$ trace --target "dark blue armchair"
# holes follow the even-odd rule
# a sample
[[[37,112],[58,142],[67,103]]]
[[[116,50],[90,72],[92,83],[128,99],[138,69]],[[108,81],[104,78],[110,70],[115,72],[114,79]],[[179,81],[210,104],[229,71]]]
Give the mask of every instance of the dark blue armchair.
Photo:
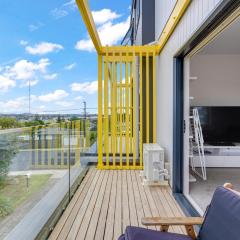
[[[236,191],[232,190],[231,184],[225,184],[224,187],[219,187],[216,189],[211,202],[207,210],[204,218],[196,217],[164,218],[159,217],[147,218],[142,218],[142,223],[147,226],[161,226],[161,231],[158,231],[135,227],[130,226],[126,228],[125,233],[121,236],[120,236],[119,240],[240,240],[240,193]],[[181,225],[185,226],[188,235],[176,234],[167,232],[170,225]],[[193,225],[201,225],[201,227],[197,237],[194,231]]]

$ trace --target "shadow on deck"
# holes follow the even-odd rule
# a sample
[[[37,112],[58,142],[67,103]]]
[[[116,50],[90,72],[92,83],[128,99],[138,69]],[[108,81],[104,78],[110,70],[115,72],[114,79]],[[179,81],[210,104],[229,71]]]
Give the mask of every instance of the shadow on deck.
[[[76,193],[50,236],[49,240],[62,239],[67,239],[108,240],[112,239],[117,240],[120,235],[124,232],[126,226],[131,225],[144,227],[141,223],[141,218],[147,216],[166,216],[171,217],[184,215],[171,193],[170,187],[160,187],[156,186],[152,187],[142,185],[139,171],[127,170],[98,170],[92,166],[88,172]],[[186,233],[182,227],[175,226],[170,228],[170,231],[180,233]],[[154,226],[152,229],[156,229]]]

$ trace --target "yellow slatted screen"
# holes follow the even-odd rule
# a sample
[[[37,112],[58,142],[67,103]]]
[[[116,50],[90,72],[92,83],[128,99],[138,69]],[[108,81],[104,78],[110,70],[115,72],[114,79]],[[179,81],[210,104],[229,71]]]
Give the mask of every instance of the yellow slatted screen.
[[[150,46],[142,47],[140,51],[134,47],[105,47],[105,53],[98,56],[98,169],[142,169],[143,165],[143,150],[142,146],[144,142],[156,142],[156,87],[155,48]]]

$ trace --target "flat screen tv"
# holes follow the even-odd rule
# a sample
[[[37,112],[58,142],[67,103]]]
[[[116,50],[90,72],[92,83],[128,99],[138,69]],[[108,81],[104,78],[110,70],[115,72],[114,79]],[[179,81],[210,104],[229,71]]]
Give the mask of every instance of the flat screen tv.
[[[203,137],[205,142],[213,145],[218,145],[222,143],[222,145],[231,145],[235,143],[240,143],[240,107],[230,106],[232,107],[211,107],[199,106],[198,109],[200,119],[203,133]]]

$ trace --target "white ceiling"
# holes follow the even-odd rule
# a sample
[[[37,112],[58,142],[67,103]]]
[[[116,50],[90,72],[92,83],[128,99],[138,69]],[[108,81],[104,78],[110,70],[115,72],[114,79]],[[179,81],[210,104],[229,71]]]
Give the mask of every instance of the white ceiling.
[[[217,37],[210,43],[199,52],[200,55],[204,54],[221,55],[225,55],[240,54],[240,18],[239,18],[226,29]]]

